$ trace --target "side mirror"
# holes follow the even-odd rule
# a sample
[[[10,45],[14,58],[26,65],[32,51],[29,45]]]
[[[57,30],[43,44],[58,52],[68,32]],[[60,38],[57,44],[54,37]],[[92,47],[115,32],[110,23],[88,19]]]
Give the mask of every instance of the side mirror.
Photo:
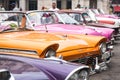
[[[5,69],[1,69],[0,72],[0,80],[15,80],[13,76],[9,71]]]

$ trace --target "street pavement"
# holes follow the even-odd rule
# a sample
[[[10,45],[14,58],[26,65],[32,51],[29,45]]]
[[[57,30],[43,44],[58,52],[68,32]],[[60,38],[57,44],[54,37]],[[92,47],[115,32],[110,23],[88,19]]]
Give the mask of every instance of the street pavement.
[[[115,40],[115,43],[113,51],[114,52],[113,56],[111,60],[111,63],[109,64],[109,68],[106,70],[96,74],[90,76],[90,80],[120,80],[120,40],[119,38],[116,42]]]

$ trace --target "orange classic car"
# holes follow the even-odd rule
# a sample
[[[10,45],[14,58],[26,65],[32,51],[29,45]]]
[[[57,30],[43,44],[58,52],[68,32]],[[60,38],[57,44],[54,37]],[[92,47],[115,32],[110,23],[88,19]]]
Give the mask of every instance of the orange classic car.
[[[7,52],[4,54],[11,54],[16,55],[27,56],[37,58],[41,58],[50,57],[54,56],[61,57],[65,60],[72,61],[78,61],[84,64],[89,65],[90,65],[92,71],[93,70],[101,70],[102,68],[106,68],[106,63],[110,61],[111,55],[111,51],[110,47],[112,46],[106,45],[106,43],[107,39],[105,37],[88,35],[74,34],[68,34],[64,32],[60,33],[61,32],[52,32],[46,31],[46,32],[38,30],[39,31],[31,30],[27,29],[26,24],[27,21],[24,19],[26,19],[25,17],[27,14],[23,12],[0,12],[0,14],[5,13],[3,14],[7,13],[8,19],[7,18],[1,21],[0,30],[1,28],[0,39],[0,52]],[[12,13],[17,17],[13,17],[12,19],[11,15],[8,15],[8,13],[12,14]],[[7,24],[9,25],[4,25]],[[19,24],[16,24],[17,23]]]

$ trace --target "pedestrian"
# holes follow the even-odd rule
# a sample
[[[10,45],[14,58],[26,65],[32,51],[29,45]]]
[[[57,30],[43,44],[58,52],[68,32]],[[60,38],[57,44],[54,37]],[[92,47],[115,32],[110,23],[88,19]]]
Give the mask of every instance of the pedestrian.
[[[54,11],[59,10],[57,7],[56,3],[54,1],[52,4],[52,8],[48,9]]]
[[[20,11],[20,10],[14,2],[12,5],[13,7],[13,11]]]
[[[80,9],[81,7],[81,5],[79,4],[77,4],[76,9]]]
[[[109,14],[113,14],[114,10],[113,6],[111,5],[109,8]]]
[[[80,4],[77,4],[77,5],[74,10],[84,10],[82,9]]]
[[[20,11],[22,11],[22,8],[20,8]]]
[[[3,5],[0,6],[0,11],[5,11],[5,7],[4,9]]]
[[[44,6],[42,6],[41,10],[46,10],[48,9]]]

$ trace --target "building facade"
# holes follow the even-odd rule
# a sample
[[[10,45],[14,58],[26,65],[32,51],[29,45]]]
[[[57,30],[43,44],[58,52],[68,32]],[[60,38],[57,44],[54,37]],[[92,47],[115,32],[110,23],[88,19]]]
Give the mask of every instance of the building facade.
[[[77,4],[81,4],[82,7],[93,8],[101,8],[107,12],[110,12],[108,11],[109,9],[109,5],[110,7],[109,2],[111,0],[0,0],[0,4],[4,6],[6,10],[11,10],[11,4],[15,3],[17,6],[18,7],[23,9],[24,10],[34,10],[41,9],[43,5],[44,6],[48,8],[50,8],[52,3],[52,2],[56,2],[57,3],[57,7],[60,9],[74,9],[75,8]]]

